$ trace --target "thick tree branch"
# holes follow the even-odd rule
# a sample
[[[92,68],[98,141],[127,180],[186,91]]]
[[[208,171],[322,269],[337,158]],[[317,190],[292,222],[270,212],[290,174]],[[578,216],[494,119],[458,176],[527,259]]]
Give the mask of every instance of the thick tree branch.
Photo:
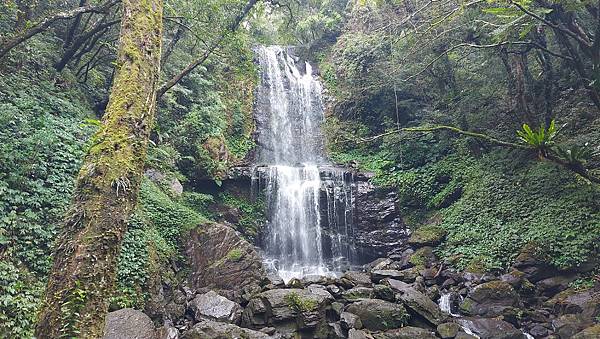
[[[2,42],[2,46],[0,48],[0,58],[4,57],[8,52],[21,43],[44,31],[54,23],[58,21],[75,17],[80,14],[92,12],[97,13],[104,13],[121,0],[110,0],[101,5],[95,6],[90,5],[73,9],[55,14],[46,18],[39,22],[32,25],[29,29]]]
[[[209,57],[221,44],[229,32],[235,32],[243,20],[258,1],[259,0],[249,0],[249,1],[244,8],[241,13],[236,16],[236,17],[228,27],[226,31],[218,39],[212,43],[200,57],[192,62],[179,73],[173,77],[161,86],[160,87],[157,92],[157,98],[159,98],[170,89],[178,83],[195,69],[206,61]]]
[[[542,50],[551,55],[568,61],[572,61],[572,58],[552,51],[543,46],[538,43],[531,41],[507,41],[494,44],[482,45],[467,43],[462,43],[451,47],[440,54],[431,61],[424,67],[416,73],[402,80],[403,82],[407,82],[417,77],[423,73],[432,66],[439,60],[449,53],[457,49],[464,47],[480,49],[485,49],[492,48],[515,45],[527,46],[531,46],[536,48]]]
[[[447,131],[483,140],[496,145],[513,148],[534,151],[534,148],[525,144],[514,143],[498,139],[481,133],[462,130],[453,126],[439,125],[433,126],[409,127],[392,130],[382,134],[366,138],[361,138],[356,141],[359,143],[371,142],[386,136],[403,132],[430,132]],[[541,157],[557,164],[577,174],[591,182],[600,184],[600,178],[593,175],[585,168],[579,164],[573,164],[547,152],[543,154],[540,153]]]

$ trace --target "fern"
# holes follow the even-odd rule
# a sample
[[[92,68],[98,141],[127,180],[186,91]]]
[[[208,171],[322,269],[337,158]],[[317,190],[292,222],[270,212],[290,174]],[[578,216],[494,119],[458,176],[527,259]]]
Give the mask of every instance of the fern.
[[[552,120],[548,128],[542,125],[536,130],[532,130],[528,124],[523,124],[522,129],[517,131],[518,138],[526,144],[539,151],[540,155],[546,155],[548,151],[554,144],[554,140],[558,132],[556,128],[555,122],[556,121]]]

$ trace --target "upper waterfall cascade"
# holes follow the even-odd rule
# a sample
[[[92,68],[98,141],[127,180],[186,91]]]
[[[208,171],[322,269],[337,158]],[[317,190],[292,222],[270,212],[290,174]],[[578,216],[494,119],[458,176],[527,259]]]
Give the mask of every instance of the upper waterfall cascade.
[[[321,126],[324,120],[321,85],[314,75],[311,66],[308,62],[298,66],[298,60],[290,54],[288,47],[270,46],[257,49],[261,72],[261,83],[257,91],[256,113],[264,117],[262,124],[258,122],[257,139],[259,146],[253,182],[264,195],[266,201],[268,224],[262,238],[266,266],[276,272],[286,281],[308,275],[331,275],[340,270],[342,263],[347,262],[351,259],[350,237],[352,230],[353,183],[350,176],[342,170],[334,168],[324,156]]]

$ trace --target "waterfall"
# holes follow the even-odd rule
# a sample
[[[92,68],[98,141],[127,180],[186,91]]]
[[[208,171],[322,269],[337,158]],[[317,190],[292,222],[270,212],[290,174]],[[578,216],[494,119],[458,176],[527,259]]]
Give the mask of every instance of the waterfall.
[[[352,252],[349,248],[352,218],[352,180],[347,178],[344,170],[333,168],[324,155],[321,125],[324,120],[323,106],[321,96],[322,86],[313,75],[312,66],[307,62],[299,64],[286,48],[278,46],[257,48],[261,72],[261,83],[257,90],[256,114],[258,152],[253,175],[253,185],[265,196],[268,224],[262,236],[262,246],[267,267],[279,274],[284,281],[309,275],[330,275],[341,269],[341,262],[350,260]]]

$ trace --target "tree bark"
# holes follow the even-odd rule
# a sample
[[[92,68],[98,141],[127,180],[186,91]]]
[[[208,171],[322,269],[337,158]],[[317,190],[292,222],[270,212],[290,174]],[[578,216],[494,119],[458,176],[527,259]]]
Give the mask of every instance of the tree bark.
[[[126,223],[136,205],[151,127],[153,123],[156,100],[156,90],[160,66],[163,0],[123,0],[123,6],[120,39],[115,76],[106,113],[100,130],[95,134],[77,179],[73,198],[58,239],[54,260],[36,330],[36,336],[40,339],[65,337],[92,338],[102,338],[108,303],[114,287],[117,259],[123,237],[127,227]]]

